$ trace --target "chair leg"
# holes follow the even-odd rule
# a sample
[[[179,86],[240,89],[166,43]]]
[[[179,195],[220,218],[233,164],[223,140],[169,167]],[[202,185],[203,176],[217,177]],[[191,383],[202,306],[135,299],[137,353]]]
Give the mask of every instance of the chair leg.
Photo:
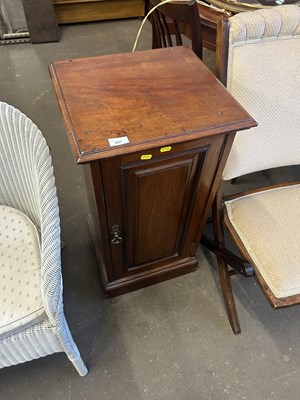
[[[241,333],[241,330],[236,309],[232,288],[228,266],[222,259],[218,258],[218,270],[220,279],[220,283],[223,296],[226,308],[229,321],[232,329],[235,334]]]
[[[86,366],[81,357],[77,358],[79,359],[73,360],[72,361],[72,362],[74,366],[78,372],[81,376],[86,376],[88,374],[88,370]]]
[[[57,334],[61,344],[62,348],[65,352],[67,356],[74,366],[79,374],[82,376],[87,376],[88,370],[81,357],[77,346],[74,341],[65,317],[63,313],[62,307],[57,315]]]
[[[228,266],[221,257],[217,256],[218,270],[220,278],[220,283],[223,296],[229,320],[232,329],[235,334],[239,334],[241,331],[237,313],[231,284],[229,268]],[[213,203],[212,210],[213,229],[214,235],[214,239],[223,246],[224,244],[223,215],[222,198],[221,186],[217,193]]]

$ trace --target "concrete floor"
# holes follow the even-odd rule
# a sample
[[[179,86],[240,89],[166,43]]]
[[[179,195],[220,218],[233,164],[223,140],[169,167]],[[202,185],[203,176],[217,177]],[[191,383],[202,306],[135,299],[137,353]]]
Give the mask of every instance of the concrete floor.
[[[122,20],[124,21],[94,23],[60,27],[60,43],[0,46],[1,71],[0,80],[0,99],[22,110],[39,126],[52,150],[61,212],[62,237],[67,245],[62,254],[64,285],[65,311],[73,336],[90,371],[87,377],[81,379],[63,353],[0,370],[0,400],[70,399],[109,400],[200,400],[224,399],[265,400],[298,400],[300,387],[300,328],[299,307],[273,311],[252,278],[234,277],[234,290],[243,334],[236,336],[231,331],[221,299],[214,256],[199,248],[199,269],[194,273],[111,299],[106,298],[100,285],[96,259],[86,221],[88,206],[81,167],[73,161],[47,67],[53,60],[131,51],[140,20]],[[282,171],[273,171],[268,174],[255,174],[239,180],[236,186],[240,189],[262,182],[275,182],[284,176],[299,179],[299,168],[289,168]],[[150,29],[147,25],[141,37],[139,49],[151,48]]]

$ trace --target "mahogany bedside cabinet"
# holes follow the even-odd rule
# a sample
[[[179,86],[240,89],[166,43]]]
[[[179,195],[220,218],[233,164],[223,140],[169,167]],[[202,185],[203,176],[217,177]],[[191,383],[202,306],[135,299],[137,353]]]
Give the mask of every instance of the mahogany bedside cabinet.
[[[75,161],[80,164],[88,164],[87,184],[92,184],[89,222],[106,294],[113,296],[189,272],[197,267],[196,251],[215,195],[230,148],[236,132],[255,126],[255,122],[189,48],[180,46],[171,48],[59,61],[51,64],[50,71]]]

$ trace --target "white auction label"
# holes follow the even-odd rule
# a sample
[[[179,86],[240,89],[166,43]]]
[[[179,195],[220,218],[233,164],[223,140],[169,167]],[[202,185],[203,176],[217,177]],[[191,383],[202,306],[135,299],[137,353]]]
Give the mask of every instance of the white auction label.
[[[124,144],[129,143],[129,140],[127,136],[123,136],[125,137],[111,138],[109,138],[108,141],[109,141],[109,145],[112,147],[113,146],[123,145]]]

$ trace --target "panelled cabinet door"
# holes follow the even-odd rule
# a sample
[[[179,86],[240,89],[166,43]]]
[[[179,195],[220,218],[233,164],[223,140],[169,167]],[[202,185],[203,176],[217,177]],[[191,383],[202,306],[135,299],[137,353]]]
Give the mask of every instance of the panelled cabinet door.
[[[113,268],[114,279],[118,279],[147,269],[151,270],[169,262],[176,262],[189,257],[198,228],[201,216],[209,190],[209,184],[212,180],[218,161],[217,155],[220,151],[223,141],[222,135],[209,140],[199,140],[173,146],[169,152],[161,152],[161,149],[154,149],[148,154],[134,154],[107,160],[101,162],[108,223],[111,240],[110,246]],[[205,186],[201,183],[205,173]]]
[[[202,151],[198,153],[189,154],[147,164],[130,165],[122,167],[122,187],[125,200],[125,218],[127,257],[127,268],[129,269],[155,262],[164,258],[177,257],[181,254],[182,243],[184,239],[188,216],[193,200],[193,192],[197,182],[196,170],[201,169],[206,151]]]

